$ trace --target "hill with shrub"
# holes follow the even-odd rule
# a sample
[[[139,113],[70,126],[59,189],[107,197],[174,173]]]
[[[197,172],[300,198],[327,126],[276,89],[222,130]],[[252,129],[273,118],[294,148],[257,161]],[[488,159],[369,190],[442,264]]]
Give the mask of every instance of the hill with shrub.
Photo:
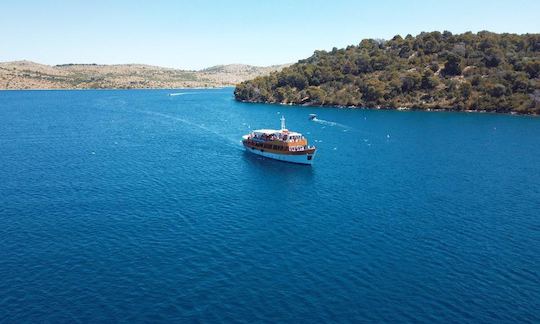
[[[398,35],[389,40],[363,39],[359,45],[328,51],[317,51],[310,57],[279,71],[238,84],[235,90],[235,98],[242,101],[308,105],[363,107],[389,109],[398,108],[425,109],[439,109],[457,111],[483,111],[512,112],[528,114],[540,114],[540,34],[500,34],[484,31],[476,34],[469,32],[456,35],[446,31],[422,33],[415,37],[408,35],[404,38]]]
[[[0,90],[39,89],[124,89],[157,88],[214,87],[230,86],[240,82],[270,73],[279,70],[288,65],[280,65],[265,67],[260,67],[240,64],[220,65],[197,71],[185,70],[138,64],[122,64],[112,65],[90,64],[66,64],[51,66],[28,61],[16,61],[12,62],[0,62]]]

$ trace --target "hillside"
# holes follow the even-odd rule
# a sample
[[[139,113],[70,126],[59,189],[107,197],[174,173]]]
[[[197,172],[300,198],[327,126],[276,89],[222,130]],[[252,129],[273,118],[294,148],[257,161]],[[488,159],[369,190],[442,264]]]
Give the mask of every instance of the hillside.
[[[198,71],[190,71],[146,65],[129,64],[119,65],[69,64],[50,66],[27,61],[18,61],[0,63],[0,89],[82,89],[97,88],[172,88],[195,87],[211,87],[230,86],[246,80],[280,70],[283,66],[260,67],[238,64],[217,66]]]
[[[311,105],[363,107],[388,109],[397,108],[489,111],[540,114],[540,34],[497,34],[489,32],[469,33],[454,35],[449,32],[431,32],[403,38],[399,35],[387,41],[382,40],[364,39],[359,45],[330,51],[317,51],[310,57],[280,71],[240,83],[235,90],[235,97],[240,101]]]

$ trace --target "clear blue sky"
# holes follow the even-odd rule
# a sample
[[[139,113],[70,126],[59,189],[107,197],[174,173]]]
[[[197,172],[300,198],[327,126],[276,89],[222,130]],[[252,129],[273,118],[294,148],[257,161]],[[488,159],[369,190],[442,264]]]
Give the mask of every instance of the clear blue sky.
[[[230,1],[159,1],[116,1],[86,0],[42,1],[6,0],[0,3],[0,61],[7,61],[25,59],[47,64],[76,63],[141,63],[189,69],[197,69],[219,64],[238,63],[265,65],[293,62],[309,56],[317,49],[329,49],[359,43],[362,38],[390,38],[394,35],[418,34],[422,31],[448,30],[454,33],[485,30],[497,32],[540,33],[540,0],[486,1],[467,0],[439,1],[386,1],[311,0],[269,1],[246,0]]]

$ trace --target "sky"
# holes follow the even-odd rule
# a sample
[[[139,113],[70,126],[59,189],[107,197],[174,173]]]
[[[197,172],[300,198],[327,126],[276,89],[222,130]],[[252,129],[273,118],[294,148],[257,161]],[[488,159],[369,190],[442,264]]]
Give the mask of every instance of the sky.
[[[540,33],[540,0],[486,1],[482,0],[396,1],[381,0],[373,1],[334,0],[328,1],[310,0],[270,1],[244,0],[212,1],[208,0],[176,1],[171,0],[125,1],[80,0],[49,1],[1,0],[0,5],[0,61],[29,60],[45,64],[86,63],[109,64],[138,63],[186,69],[199,69],[215,65],[237,63],[263,66],[295,62],[309,56],[316,50],[329,50],[359,43],[364,38],[388,39],[396,35],[416,35],[422,31],[447,30],[453,33],[487,30],[495,32],[528,33]]]

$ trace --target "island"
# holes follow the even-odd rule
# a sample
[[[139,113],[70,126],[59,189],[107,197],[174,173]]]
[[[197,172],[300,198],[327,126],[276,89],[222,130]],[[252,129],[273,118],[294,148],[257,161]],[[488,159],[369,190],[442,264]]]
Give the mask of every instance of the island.
[[[186,70],[139,64],[102,65],[98,64],[64,64],[51,66],[28,61],[0,62],[0,90],[43,89],[129,89],[152,88],[207,88],[233,86],[237,83],[280,70],[288,64],[262,67],[240,64],[219,65],[200,70]]]
[[[476,33],[468,32],[455,35],[447,31],[441,32],[422,32],[415,37],[408,35],[404,38],[398,35],[389,40],[363,39],[359,45],[328,51],[315,51],[313,55],[281,70],[237,84],[234,93],[236,99],[245,102],[256,102],[307,105],[353,107],[388,109],[409,109],[494,112],[529,114],[540,114],[540,34],[500,34],[484,31]]]

